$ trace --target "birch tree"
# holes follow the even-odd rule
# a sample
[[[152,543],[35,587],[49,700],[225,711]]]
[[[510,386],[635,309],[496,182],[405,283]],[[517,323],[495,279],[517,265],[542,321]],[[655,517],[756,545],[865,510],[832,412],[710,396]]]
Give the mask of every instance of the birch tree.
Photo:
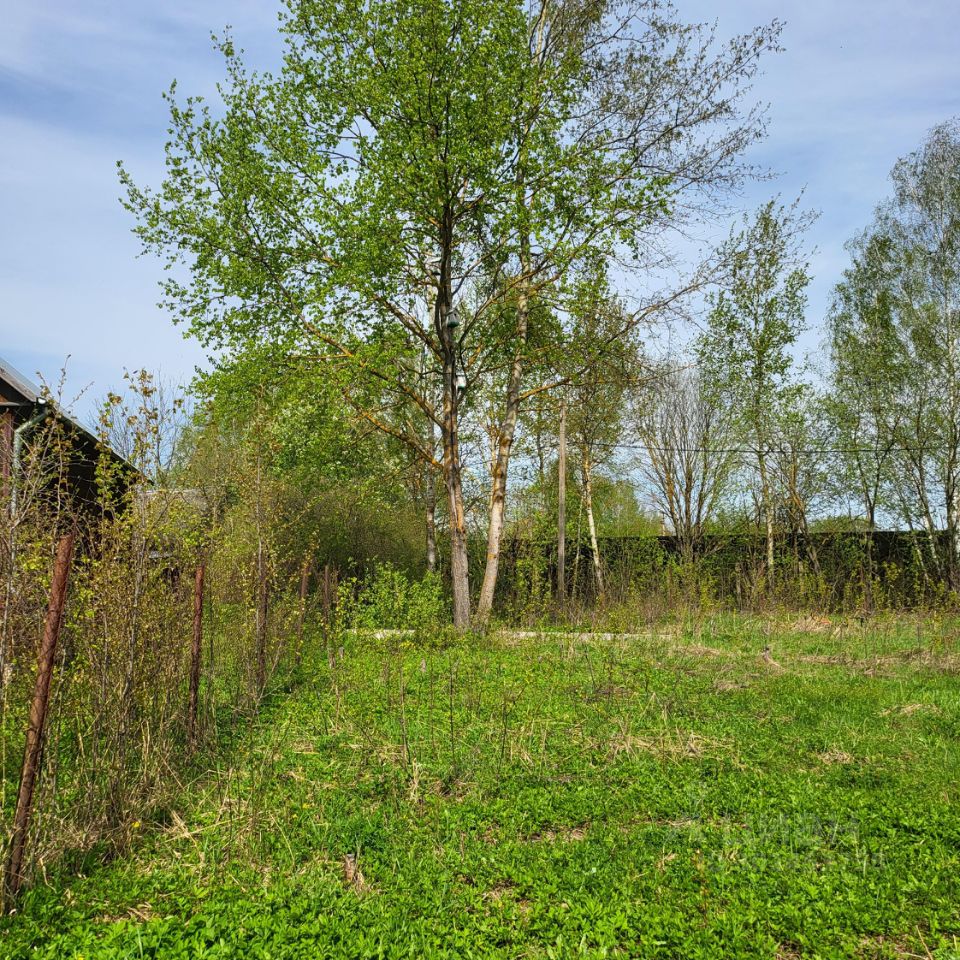
[[[699,369],[672,367],[658,373],[637,400],[633,422],[634,430],[645,449],[641,461],[641,470],[652,492],[656,506],[669,520],[678,542],[682,559],[689,570],[702,549],[705,530],[725,492],[733,466],[733,419],[730,412],[707,387]]]
[[[707,327],[698,343],[699,360],[714,390],[736,415],[739,437],[749,450],[749,463],[756,472],[758,505],[765,537],[765,561],[768,583],[774,579],[774,549],[777,507],[771,458],[778,428],[778,416],[797,394],[797,386],[792,380],[792,349],[804,327],[805,289],[810,281],[798,238],[809,219],[794,207],[786,208],[770,200],[731,242],[731,278],[728,286],[712,297]]]
[[[604,281],[590,278],[580,286],[571,320],[573,330],[570,353],[562,367],[568,370],[563,395],[567,403],[570,442],[580,465],[581,492],[590,541],[597,595],[601,599],[605,596],[606,586],[597,528],[594,496],[596,471],[615,458],[617,444],[624,434],[630,393],[642,376],[643,362],[636,330],[627,322],[623,304],[611,295]]]
[[[829,387],[824,406],[838,453],[829,459],[835,468],[834,485],[837,497],[846,497],[851,489],[856,491],[865,521],[866,601],[872,602],[874,571],[874,534],[877,530],[880,510],[896,508],[891,481],[896,459],[897,437],[902,434],[900,405],[894,402],[896,381],[900,378],[897,339],[894,333],[892,289],[887,273],[887,239],[882,236],[863,236],[848,244],[853,262],[836,288],[828,319]]]
[[[763,133],[763,115],[747,101],[760,56],[776,46],[776,23],[719,45],[709,29],[678,24],[668,6],[649,0],[540,0],[288,0],[280,21],[286,49],[277,74],[252,74],[229,38],[220,41],[227,75],[218,107],[169,94],[171,122],[165,179],[157,191],[141,188],[125,170],[120,172],[144,247],[167,258],[167,305],[206,345],[228,351],[262,340],[320,354],[359,418],[402,441],[442,476],[446,496],[455,623],[464,628],[471,620],[460,413],[475,384],[494,370],[503,372],[489,504],[486,570],[477,605],[481,621],[489,615],[498,568],[511,451],[521,404],[544,386],[527,380],[531,306],[585,258],[663,266],[665,231],[687,223],[750,174],[741,153]],[[668,305],[709,278],[706,267],[644,308]],[[440,449],[425,440],[437,429]]]
[[[888,481],[893,510],[912,528],[922,530],[926,541],[925,564],[937,577],[945,575],[954,588],[960,587],[960,122],[952,120],[933,129],[922,147],[896,163],[892,174],[893,196],[878,207],[873,223],[851,244],[852,264],[839,288],[832,323],[834,398],[847,423],[866,423],[867,513],[873,515],[883,473]],[[946,531],[947,551],[939,549],[939,530]],[[860,452],[851,460],[855,471],[862,472]]]
[[[573,87],[563,136],[590,153],[598,151],[610,161],[625,161],[631,176],[620,181],[602,176],[593,179],[593,189],[567,196],[587,212],[601,235],[619,241],[603,250],[607,259],[644,278],[647,291],[624,321],[625,336],[650,317],[665,315],[717,277],[718,259],[712,251],[700,262],[678,271],[671,242],[723,208],[723,198],[759,172],[743,162],[743,152],[766,132],[763,109],[749,102],[749,91],[762,54],[776,49],[781,25],[775,21],[721,44],[709,25],[682,23],[669,3],[653,0],[539,0],[530,4],[534,59],[538,74],[550,76],[561,63],[574,63],[579,81]],[[598,244],[570,243],[577,233],[545,233],[539,225],[544,202],[543,187],[551,182],[520,163],[520,201],[524,212],[518,237],[517,307],[508,354],[509,374],[500,418],[494,425],[494,450],[485,571],[478,601],[478,619],[485,622],[492,609],[504,522],[509,462],[522,404],[546,388],[535,376],[537,351],[530,349],[532,303],[539,298],[557,299],[557,284],[571,268],[596,262]],[[634,179],[658,186],[660,203],[647,203],[630,217]],[[679,279],[660,288],[650,278],[674,271]],[[550,86],[537,81],[532,102],[539,102]],[[573,346],[560,338],[555,347],[569,351]],[[561,295],[559,310],[572,309]]]

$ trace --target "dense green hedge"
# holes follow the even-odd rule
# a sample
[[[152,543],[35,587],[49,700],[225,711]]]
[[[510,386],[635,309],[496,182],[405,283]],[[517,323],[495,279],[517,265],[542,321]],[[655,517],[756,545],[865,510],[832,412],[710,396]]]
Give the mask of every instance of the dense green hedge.
[[[683,561],[677,538],[671,536],[601,537],[599,545],[610,598],[621,599],[628,595],[695,596],[746,610],[771,599],[832,609],[893,608],[938,605],[954,600],[947,581],[947,543],[945,535],[938,535],[935,545],[938,560],[934,563],[930,540],[907,532],[887,531],[873,532],[815,532],[805,538],[781,536],[776,540],[776,574],[771,585],[764,569],[765,538],[758,533],[708,535],[692,564]],[[515,539],[505,545],[499,585],[500,604],[506,610],[548,599],[556,587],[556,543],[541,540]],[[567,595],[588,603],[596,600],[592,552],[588,542],[567,542]],[[475,556],[477,575],[482,571],[483,556]]]

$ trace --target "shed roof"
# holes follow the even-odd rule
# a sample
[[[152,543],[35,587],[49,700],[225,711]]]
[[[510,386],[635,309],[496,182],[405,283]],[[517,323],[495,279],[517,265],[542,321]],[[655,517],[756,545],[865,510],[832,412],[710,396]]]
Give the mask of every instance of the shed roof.
[[[31,381],[5,360],[0,357],[0,380],[20,396],[25,403],[35,404],[43,400],[40,389]]]
[[[97,449],[107,448],[113,457],[131,469],[136,470],[127,460],[105,443],[90,430],[82,424],[59,404],[48,398],[40,387],[0,356],[0,400],[6,401],[2,406],[28,406],[32,407],[47,404],[61,420],[69,424],[71,428],[78,432],[84,442],[92,445]]]

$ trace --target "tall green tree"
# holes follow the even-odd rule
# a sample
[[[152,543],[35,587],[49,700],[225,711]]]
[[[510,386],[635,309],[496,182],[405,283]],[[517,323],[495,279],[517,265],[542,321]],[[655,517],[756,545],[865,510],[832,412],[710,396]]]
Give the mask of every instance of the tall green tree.
[[[455,623],[465,627],[471,616],[460,434],[461,405],[477,381],[494,369],[504,371],[489,503],[487,566],[478,604],[481,620],[490,614],[497,571],[510,453],[525,396],[531,305],[583,258],[638,257],[651,247],[643,238],[691,214],[693,195],[708,196],[743,180],[740,154],[762,131],[762,114],[740,107],[762,52],[776,44],[777,25],[757,31],[714,53],[709,33],[679,26],[657,2],[546,0],[531,6],[515,0],[288,0],[279,22],[287,45],[278,74],[249,73],[230,39],[221,42],[227,71],[222,110],[170,94],[171,128],[165,181],[156,192],[139,188],[124,171],[122,176],[144,245],[168,257],[168,305],[205,344],[231,350],[264,340],[323,351],[341,366],[343,394],[365,420],[408,444],[426,464],[442,471],[446,493]],[[441,434],[439,452],[428,439],[434,428]]]
[[[833,448],[840,452],[833,459],[836,496],[845,498],[850,490],[856,490],[866,523],[865,552],[866,565],[865,600],[872,604],[874,572],[874,537],[881,509],[896,509],[891,482],[896,465],[896,447],[903,411],[895,399],[897,381],[901,379],[900,354],[894,329],[892,288],[888,274],[888,238],[881,235],[859,237],[848,245],[853,262],[836,288],[827,323],[829,362],[828,389],[824,402],[826,415],[833,430]]]
[[[615,459],[617,444],[624,432],[627,419],[629,396],[642,376],[643,366],[642,351],[635,328],[621,302],[611,295],[604,280],[588,277],[578,289],[571,319],[570,353],[561,364],[561,370],[566,368],[562,393],[567,402],[569,438],[580,464],[581,491],[590,541],[597,595],[602,599],[606,591],[603,563],[599,547],[594,496],[596,471]]]
[[[889,507],[911,528],[924,532],[927,547],[921,554],[930,570],[960,588],[960,121],[952,120],[933,129],[921,147],[897,163],[893,171],[893,196],[878,207],[873,223],[851,245],[852,264],[838,288],[830,325],[835,406],[848,430],[855,430],[858,441],[847,463],[860,475],[868,518],[873,517],[883,488],[887,490]],[[946,551],[940,549],[939,530],[946,531]]]
[[[621,268],[644,277],[645,292],[625,322],[625,335],[653,316],[667,313],[716,277],[717,258],[711,255],[663,288],[650,281],[673,263],[671,241],[722,206],[723,197],[757,172],[742,161],[745,149],[765,132],[763,111],[746,100],[762,54],[776,48],[780,27],[777,21],[719,45],[711,27],[682,23],[669,3],[651,0],[538,0],[530,5],[532,57],[538,77],[550,77],[567,64],[575,81],[568,85],[561,142],[576,147],[574,154],[604,159],[585,180],[555,171],[567,181],[566,201],[581,210],[558,231],[545,230],[542,212],[553,207],[553,174],[520,152],[518,200],[524,211],[518,234],[517,307],[506,357],[502,413],[494,424],[486,565],[478,601],[478,619],[486,621],[492,608],[504,521],[508,466],[522,406],[551,386],[539,375],[551,365],[544,362],[544,327],[531,312],[533,302],[545,300],[566,316],[576,314],[576,284],[565,283],[569,269],[594,267],[598,259],[616,260]],[[540,79],[529,89],[531,108],[543,115],[552,110],[553,85]],[[575,331],[567,327],[574,339],[558,337],[553,349],[568,353],[576,348]],[[530,126],[521,111],[520,130]]]
[[[735,414],[740,439],[749,450],[748,463],[756,471],[758,504],[766,539],[765,557],[768,582],[774,578],[774,549],[777,509],[771,459],[781,418],[801,390],[793,375],[793,349],[804,328],[808,274],[798,237],[809,219],[794,207],[786,208],[770,200],[731,242],[731,272],[728,286],[712,296],[707,326],[697,345],[700,364],[711,386]]]

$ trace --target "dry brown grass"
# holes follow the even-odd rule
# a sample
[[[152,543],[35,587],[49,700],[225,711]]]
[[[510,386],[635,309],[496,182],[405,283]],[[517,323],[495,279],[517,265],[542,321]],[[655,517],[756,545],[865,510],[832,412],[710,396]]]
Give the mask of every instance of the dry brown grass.
[[[826,765],[847,765],[855,762],[855,757],[851,754],[838,748],[832,748],[817,754],[819,760]]]

